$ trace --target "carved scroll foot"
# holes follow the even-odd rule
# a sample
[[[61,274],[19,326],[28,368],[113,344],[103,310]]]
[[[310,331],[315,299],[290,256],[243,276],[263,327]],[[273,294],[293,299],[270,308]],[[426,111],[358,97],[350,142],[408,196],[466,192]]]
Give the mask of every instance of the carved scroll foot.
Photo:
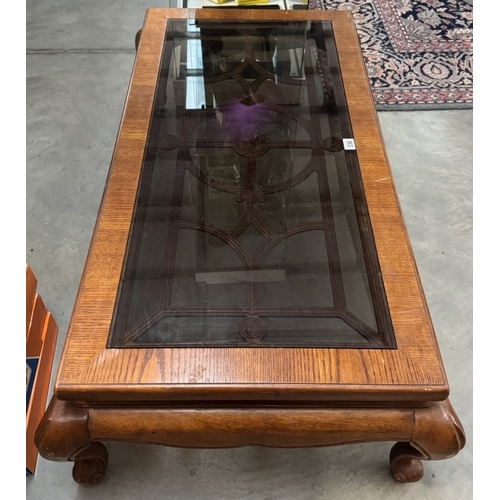
[[[93,442],[90,446],[78,454],[74,459],[74,464],[72,474],[75,481],[80,484],[88,484],[93,485],[98,483],[103,479],[108,463],[108,453],[106,448],[101,442]]]
[[[69,402],[59,400],[53,397],[39,425],[35,435],[35,443],[41,456],[47,460],[58,461],[73,461],[73,479],[80,484],[96,484],[103,479],[108,463],[108,453],[106,448],[102,443],[92,441],[89,428],[89,417],[88,410],[74,407]]]
[[[429,408],[415,410],[414,434],[409,442],[397,442],[390,451],[390,464],[392,476],[399,482],[405,483],[419,481],[423,476],[424,472],[422,460],[439,460],[451,458],[457,454],[465,445],[465,434],[461,424],[449,401],[436,402]]]
[[[390,461],[391,473],[395,480],[402,483],[415,482],[419,480],[423,477],[424,471],[423,465],[421,460],[426,458],[408,443],[398,442],[392,448],[390,454]]]

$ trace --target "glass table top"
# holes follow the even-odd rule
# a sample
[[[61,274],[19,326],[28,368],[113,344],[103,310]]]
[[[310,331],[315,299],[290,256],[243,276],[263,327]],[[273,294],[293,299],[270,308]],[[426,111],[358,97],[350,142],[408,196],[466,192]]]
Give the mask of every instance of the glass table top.
[[[169,19],[130,234],[107,347],[275,347],[396,348],[394,336],[367,208],[344,94],[331,22],[224,22]]]

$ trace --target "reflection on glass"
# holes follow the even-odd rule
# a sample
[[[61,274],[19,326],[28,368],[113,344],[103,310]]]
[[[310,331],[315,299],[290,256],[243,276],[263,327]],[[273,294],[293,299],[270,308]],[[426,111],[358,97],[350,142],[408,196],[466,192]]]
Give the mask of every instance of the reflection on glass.
[[[168,25],[156,96],[125,261],[107,347],[200,346],[394,348],[395,343],[369,221],[355,151],[344,151],[342,139],[352,137],[330,23],[318,22],[275,22],[259,23],[171,20]]]

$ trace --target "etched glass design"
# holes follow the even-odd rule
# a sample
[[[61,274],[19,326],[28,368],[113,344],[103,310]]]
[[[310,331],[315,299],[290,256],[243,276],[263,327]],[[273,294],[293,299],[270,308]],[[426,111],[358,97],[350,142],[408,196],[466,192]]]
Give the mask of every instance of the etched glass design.
[[[170,20],[167,29],[153,110],[124,266],[107,347],[316,347],[395,348],[395,343],[355,150],[345,150],[343,139],[352,137],[331,25],[327,22],[231,22]]]

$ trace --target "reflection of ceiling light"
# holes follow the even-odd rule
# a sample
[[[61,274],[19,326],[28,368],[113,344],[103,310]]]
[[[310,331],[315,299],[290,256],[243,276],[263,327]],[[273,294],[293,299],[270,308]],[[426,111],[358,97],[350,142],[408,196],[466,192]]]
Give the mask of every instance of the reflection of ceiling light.
[[[202,60],[203,59],[202,52],[201,41],[198,39],[187,40],[186,69],[186,85],[185,108],[188,109],[204,109],[206,106],[206,101]]]

